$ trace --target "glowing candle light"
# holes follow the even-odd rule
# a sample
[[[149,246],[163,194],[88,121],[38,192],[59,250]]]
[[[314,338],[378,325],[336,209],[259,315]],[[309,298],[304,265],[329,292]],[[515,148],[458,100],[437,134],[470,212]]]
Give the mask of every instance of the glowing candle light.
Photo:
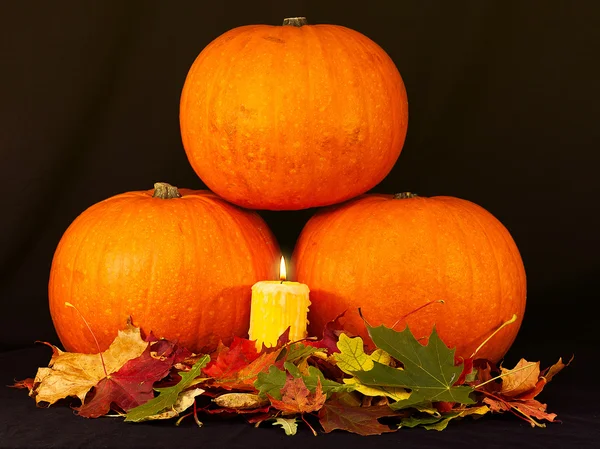
[[[290,341],[300,340],[307,337],[307,315],[310,304],[308,285],[297,282],[286,281],[286,266],[284,257],[282,256],[280,266],[280,281],[260,281],[252,286],[252,291],[249,338],[256,341],[256,346],[258,350],[262,349],[263,342],[266,347],[275,346],[280,335],[290,326],[290,331],[289,335]]]

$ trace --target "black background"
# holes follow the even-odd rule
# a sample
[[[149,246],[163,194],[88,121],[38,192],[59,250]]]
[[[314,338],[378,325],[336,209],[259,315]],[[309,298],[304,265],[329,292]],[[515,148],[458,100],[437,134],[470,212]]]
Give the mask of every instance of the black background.
[[[52,254],[64,230],[78,214],[96,202],[124,191],[149,189],[158,180],[182,187],[205,188],[188,163],[179,136],[178,102],[187,71],[202,48],[226,30],[250,23],[280,24],[285,16],[307,16],[309,23],[334,23],[358,30],[382,46],[396,63],[406,85],[409,102],[409,128],[404,148],[393,171],[372,191],[390,193],[409,190],[425,196],[449,195],[471,200],[486,208],[506,225],[521,251],[528,277],[528,302],[524,325],[506,360],[514,364],[521,356],[546,365],[575,353],[575,361],[548,386],[543,398],[565,423],[534,431],[517,420],[494,417],[476,424],[465,421],[441,436],[419,431],[402,431],[379,440],[432,442],[486,439],[485,432],[514,432],[516,440],[545,442],[590,441],[592,431],[569,427],[599,421],[591,406],[591,397],[598,394],[591,375],[597,350],[597,315],[590,309],[596,299],[599,268],[598,153],[600,8],[596,2],[526,1],[369,1],[355,4],[333,1],[200,2],[116,1],[96,2],[2,2],[0,9],[0,169],[3,203],[0,224],[0,337],[2,384],[34,375],[36,366],[47,364],[49,353],[33,343],[35,339],[58,343],[47,307],[47,284]],[[200,431],[173,430],[172,425],[140,425],[152,441],[127,437],[111,439],[104,432],[132,432],[131,426],[91,422],[74,416],[68,409],[38,411],[24,392],[2,388],[2,405],[10,424],[0,424],[0,445],[43,446],[27,428],[35,422],[17,418],[11,404],[42,427],[64,425],[70,440],[46,440],[46,444],[75,446],[77,441],[104,447],[125,443],[149,447],[164,438],[182,445],[192,435],[199,440],[227,435],[226,444],[316,444],[303,433],[296,440],[281,438],[275,429],[256,430],[247,425],[217,422]],[[290,255],[299,232],[314,210],[287,212],[260,212],[275,233],[285,255]],[[378,442],[339,434],[320,437],[321,444]]]

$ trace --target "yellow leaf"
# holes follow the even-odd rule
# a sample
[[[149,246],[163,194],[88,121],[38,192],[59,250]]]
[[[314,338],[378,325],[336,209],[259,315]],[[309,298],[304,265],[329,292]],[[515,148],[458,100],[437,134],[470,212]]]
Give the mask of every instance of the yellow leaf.
[[[47,368],[39,368],[34,381],[34,386],[30,393],[35,399],[37,404],[42,403],[52,404],[61,399],[71,396],[78,397],[83,404],[85,397],[89,390],[109,375],[117,371],[129,360],[139,357],[147,347],[149,343],[141,338],[140,329],[128,323],[126,329],[118,331],[118,335],[107,350],[102,353],[104,366],[100,354],[86,354],[65,352],[52,345],[54,353]]]
[[[367,396],[383,396],[387,397],[396,401],[408,399],[411,394],[402,388],[384,387],[375,387],[367,386],[361,383],[358,379],[354,378],[347,378],[342,380],[345,382],[343,383],[353,385],[357,391]]]
[[[363,351],[364,346],[362,338],[358,337],[351,338],[342,333],[339,338],[337,345],[340,352],[334,354],[338,367],[343,371],[349,374],[355,371],[368,371],[372,369],[374,365],[373,359]]]
[[[391,357],[388,353],[381,349],[376,349],[370,356],[372,360],[380,363],[386,365],[390,365],[391,361]]]

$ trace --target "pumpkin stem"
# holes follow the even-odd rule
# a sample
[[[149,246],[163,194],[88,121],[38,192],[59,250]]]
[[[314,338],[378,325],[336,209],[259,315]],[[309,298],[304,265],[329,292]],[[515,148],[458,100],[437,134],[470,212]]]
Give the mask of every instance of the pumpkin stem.
[[[163,199],[167,199],[178,198],[182,196],[176,187],[164,182],[158,182],[154,184],[154,191],[152,196],[158,198]]]
[[[409,192],[400,192],[402,193],[398,193],[394,194],[393,198],[396,199],[408,199],[413,198],[418,196],[417,194]]]
[[[283,26],[290,25],[290,26],[301,27],[308,24],[306,17],[293,17],[291,18],[285,18],[283,22]]]

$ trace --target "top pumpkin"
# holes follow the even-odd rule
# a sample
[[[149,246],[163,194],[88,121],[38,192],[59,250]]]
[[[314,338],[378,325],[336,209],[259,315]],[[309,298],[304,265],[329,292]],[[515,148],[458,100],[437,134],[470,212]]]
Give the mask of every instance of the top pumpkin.
[[[294,210],[335,204],[357,196],[378,184],[392,169],[401,151],[407,131],[408,107],[404,83],[394,63],[381,47],[359,32],[337,25],[306,25],[304,18],[285,19],[284,26],[251,25],[235,28],[215,39],[200,53],[190,69],[183,88],[180,105],[180,122],[183,145],[192,167],[208,188],[231,202],[251,209]]]

